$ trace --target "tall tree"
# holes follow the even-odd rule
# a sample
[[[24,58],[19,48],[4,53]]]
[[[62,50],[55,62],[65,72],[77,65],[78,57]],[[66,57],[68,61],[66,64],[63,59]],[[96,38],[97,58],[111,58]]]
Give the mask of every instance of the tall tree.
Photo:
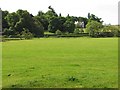
[[[18,11],[8,14],[6,18],[7,18],[8,23],[10,27],[10,29],[8,30],[12,31],[13,30],[17,33],[21,33],[23,30],[23,28],[27,28],[25,29],[30,30],[28,31],[34,34],[34,36],[40,37],[38,36],[43,36],[43,31],[44,33],[43,28],[43,27],[41,23],[35,19],[34,18],[27,10],[23,10],[19,9]]]
[[[50,18],[49,24],[48,28],[49,32],[55,33],[57,30],[58,28],[59,30],[59,22],[60,24],[58,17],[53,16],[53,17]]]
[[[99,18],[93,14],[88,13],[88,20],[91,21],[96,21],[102,23],[103,23],[103,22],[102,18]]]
[[[66,22],[66,18],[61,16],[59,16],[58,19],[59,23],[58,28],[61,32],[66,32],[64,24]]]
[[[75,28],[75,26],[74,22],[70,20],[66,20],[66,22],[64,24],[65,31],[70,32],[68,33],[73,33]]]
[[[43,26],[45,31],[47,31],[48,30],[49,20],[46,18],[45,13],[44,13],[41,11],[39,11],[36,17],[35,15],[35,17],[39,22],[41,22],[41,23]]]
[[[9,13],[8,11],[2,11],[2,26],[3,32],[5,28],[9,28],[9,26],[6,18]]]
[[[48,20],[52,17],[57,17],[58,16],[54,9],[50,6],[47,8],[49,9],[45,14],[45,16]]]
[[[48,7],[49,11],[50,11],[55,15],[53,16],[58,16],[54,9],[50,6]]]
[[[34,31],[31,33],[35,34],[36,37],[43,37],[44,35],[44,28],[41,23],[42,22],[40,22],[36,19],[34,17],[34,24],[33,25]]]
[[[14,11],[13,13],[9,13],[6,18],[10,27],[14,27],[17,22],[19,21],[19,18],[18,13],[17,15]]]
[[[93,37],[97,36],[101,30],[101,28],[104,26],[99,22],[95,21],[91,21],[90,23],[89,21],[86,27],[86,28],[89,32],[89,35]]]

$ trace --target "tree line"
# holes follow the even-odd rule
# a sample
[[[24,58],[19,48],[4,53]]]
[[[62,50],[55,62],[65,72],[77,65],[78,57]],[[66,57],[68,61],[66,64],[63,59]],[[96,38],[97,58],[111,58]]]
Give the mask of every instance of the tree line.
[[[104,32],[108,32],[113,34],[117,36],[118,36],[118,32],[120,31],[117,27],[110,26],[112,25],[106,26],[102,25],[103,22],[101,18],[99,18],[93,14],[88,13],[88,17],[82,17],[70,16],[69,13],[66,17],[61,15],[61,13],[59,14],[56,13],[54,9],[50,6],[48,7],[48,12],[39,11],[37,15],[34,16],[31,14],[26,10],[24,10],[20,9],[15,12],[10,13],[7,11],[2,11],[2,27],[3,33],[2,31],[3,36],[8,37],[12,37],[16,38],[18,37],[25,38],[40,37],[44,37],[44,32],[49,32],[57,34],[63,34],[68,33],[68,34],[72,33],[76,34],[85,33],[83,32],[87,31],[85,32],[90,34],[88,35],[93,37],[102,35],[107,34]]]

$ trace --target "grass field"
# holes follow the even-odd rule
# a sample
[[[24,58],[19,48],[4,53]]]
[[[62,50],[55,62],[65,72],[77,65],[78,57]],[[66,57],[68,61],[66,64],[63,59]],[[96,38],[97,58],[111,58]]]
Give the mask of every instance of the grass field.
[[[3,88],[18,87],[30,87],[51,88],[117,88],[118,86],[118,39],[116,38],[40,38],[42,39],[25,40],[13,41],[3,42],[2,45],[2,63],[3,61],[2,70],[3,68],[2,73]]]

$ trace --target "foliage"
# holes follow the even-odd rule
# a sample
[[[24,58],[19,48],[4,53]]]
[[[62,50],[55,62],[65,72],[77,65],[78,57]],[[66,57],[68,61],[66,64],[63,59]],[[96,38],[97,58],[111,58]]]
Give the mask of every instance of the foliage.
[[[20,9],[15,12],[11,13],[7,13],[5,17],[4,17],[7,22],[9,26],[9,27],[4,28],[3,31],[4,36],[5,34],[9,36],[10,35],[16,35],[16,33],[19,33],[20,34],[23,30],[24,32],[23,28],[25,28],[29,30],[29,32],[32,32],[30,33],[35,34],[33,35],[37,37],[44,36],[43,33],[44,35],[43,27],[41,23],[42,22],[38,22],[40,21],[34,19],[34,17],[30,14],[29,13],[27,10],[22,10]]]
[[[8,30],[8,28],[4,28],[3,33],[3,35],[7,35],[7,36],[11,35],[15,35],[16,32],[15,32],[14,28],[10,27]]]
[[[66,32],[64,24],[66,22],[66,18],[61,16],[59,16],[58,19],[59,23],[58,24],[58,29],[62,32],[64,32],[62,33]]]
[[[91,21],[96,21],[100,23],[104,23],[103,22],[102,18],[99,18],[93,14],[88,13],[88,19],[89,23]]]
[[[55,34],[57,30],[60,30],[62,34],[63,33],[73,33],[75,34],[89,32],[90,36],[95,37],[101,36],[107,34],[103,34],[109,32],[113,33],[110,35],[114,34],[114,36],[120,36],[120,31],[117,27],[111,26],[113,25],[103,27],[102,23],[103,23],[102,19],[93,14],[88,13],[88,17],[83,17],[79,16],[79,17],[74,16],[70,16],[69,14],[65,17],[61,15],[61,13],[58,15],[53,7],[49,6],[47,12],[38,11],[38,14],[34,16],[31,14],[26,10],[24,10],[20,9],[15,12],[10,13],[7,11],[2,11],[3,16],[2,19],[3,28],[2,26],[3,34],[3,35],[7,35],[9,38],[9,36],[13,36],[21,34],[22,30],[23,32],[24,30],[23,28],[27,29],[31,33],[32,33],[34,37],[44,37],[44,32],[48,31]],[[78,28],[79,28],[79,31],[75,29]],[[77,24],[75,23],[78,22]]]
[[[14,13],[9,13],[6,17],[8,23],[10,27],[14,27],[15,25],[19,20],[19,15],[17,13],[13,12]]]
[[[98,36],[99,37],[113,37],[115,35],[111,32],[100,32]]]
[[[8,11],[2,11],[2,24],[3,32],[5,28],[9,28],[9,27],[6,17],[9,13]]]
[[[55,33],[59,28],[58,29],[59,24],[59,20],[58,17],[54,17],[56,16],[50,18],[50,19],[48,28],[49,32]]]
[[[102,32],[110,32],[114,35],[112,36],[119,36],[119,34],[120,30],[118,26],[114,26],[110,25],[108,26],[104,26],[104,29],[103,27]]]
[[[79,34],[80,32],[79,28],[77,28],[74,30],[74,34]]]
[[[89,35],[93,37],[97,37],[99,33],[100,32],[102,27],[103,27],[102,24],[96,21],[90,21],[90,23],[89,21],[86,27],[86,28],[89,32]]]
[[[37,15],[38,16],[34,16],[40,23],[41,21],[42,26],[44,27],[44,31],[47,31],[48,29],[49,22],[47,18],[46,17],[45,13],[44,13],[41,11],[39,11]]]
[[[73,33],[75,28],[75,26],[74,22],[68,19],[69,20],[65,20],[67,21],[64,23],[65,32],[66,31],[70,33]]]
[[[59,30],[58,29],[55,33],[55,34],[60,35],[63,33]]]
[[[33,34],[31,32],[30,33],[28,29],[23,28],[23,31],[21,33],[21,38],[30,39],[32,39],[33,38]]]
[[[31,31],[35,36],[36,37],[43,37],[44,35],[44,28],[42,24],[41,25],[41,21],[40,23],[37,19],[34,19],[33,29],[34,27],[33,31]]]

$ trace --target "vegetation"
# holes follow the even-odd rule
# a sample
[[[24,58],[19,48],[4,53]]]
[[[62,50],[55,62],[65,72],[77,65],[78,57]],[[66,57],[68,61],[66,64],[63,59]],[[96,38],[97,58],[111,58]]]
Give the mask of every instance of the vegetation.
[[[120,36],[120,29],[117,27],[110,25],[106,25],[108,26],[103,25],[103,22],[101,18],[99,18],[93,14],[88,13],[88,17],[82,17],[70,16],[69,14],[65,17],[60,14],[58,15],[55,11],[51,6],[48,7],[48,11],[46,12],[39,11],[37,15],[35,17],[26,10],[22,10],[20,9],[15,12],[10,13],[7,11],[2,11],[3,17],[2,16],[3,23],[2,21],[3,27],[3,32],[2,34],[9,38],[20,38],[21,33],[24,31],[24,28],[28,30],[31,34],[32,32],[33,37],[42,37],[47,36],[43,33],[46,32],[50,32],[54,34],[56,34],[56,30],[58,33],[57,29],[62,34],[66,35],[63,33],[70,33],[69,35],[75,34],[79,35],[77,34],[85,33],[87,31],[88,34],[89,32],[88,36],[95,37],[105,37],[112,36],[110,37],[116,36]],[[78,33],[78,28],[81,31],[79,32]],[[80,34],[79,36],[81,36]]]
[[[3,35],[7,35],[9,37],[10,35],[15,36],[18,34],[21,34],[25,27],[27,30],[30,30],[28,31],[34,35],[34,37],[38,37],[43,36],[44,31],[43,28],[42,24],[36,19],[32,17],[29,13],[30,12],[28,12],[25,10],[18,10],[18,12],[17,10],[15,14],[15,12],[11,13],[7,13],[7,15],[4,15],[3,13],[3,18],[5,22],[2,23],[4,24],[3,26]],[[8,26],[6,27],[8,28],[4,27],[4,26]],[[4,23],[6,22],[6,25]],[[6,10],[5,12],[7,12]],[[4,11],[3,12],[4,14]]]
[[[102,24],[96,21],[91,21],[87,24],[86,29],[89,30],[89,35],[93,37],[97,37],[98,36],[101,29],[103,27]]]
[[[98,17],[93,14],[88,13],[88,17],[79,17],[67,15],[68,16],[62,16],[60,12],[59,16],[50,5],[47,12],[39,11],[37,15],[34,16],[26,10],[22,10],[20,9],[15,12],[10,13],[7,11],[2,11],[2,30],[3,28],[2,34],[3,36],[1,37],[3,42],[0,42],[2,45],[2,60],[3,58],[2,64],[3,88],[27,88],[31,87],[37,88],[35,87],[44,88],[101,88],[118,88],[118,40],[116,37],[120,37],[120,26],[107,25],[103,25],[102,19]],[[77,37],[75,38],[59,38],[61,37]],[[113,37],[115,38],[97,38],[99,37]],[[52,37],[60,37],[58,38],[50,38]],[[7,40],[10,42],[5,42]],[[46,38],[39,38],[44,37]]]
[[[3,88],[18,88],[22,87],[27,88],[33,87],[46,88],[117,88],[118,86],[118,39],[116,38],[42,38],[40,39],[25,40],[15,41],[4,42],[2,43],[3,59],[2,74]]]

